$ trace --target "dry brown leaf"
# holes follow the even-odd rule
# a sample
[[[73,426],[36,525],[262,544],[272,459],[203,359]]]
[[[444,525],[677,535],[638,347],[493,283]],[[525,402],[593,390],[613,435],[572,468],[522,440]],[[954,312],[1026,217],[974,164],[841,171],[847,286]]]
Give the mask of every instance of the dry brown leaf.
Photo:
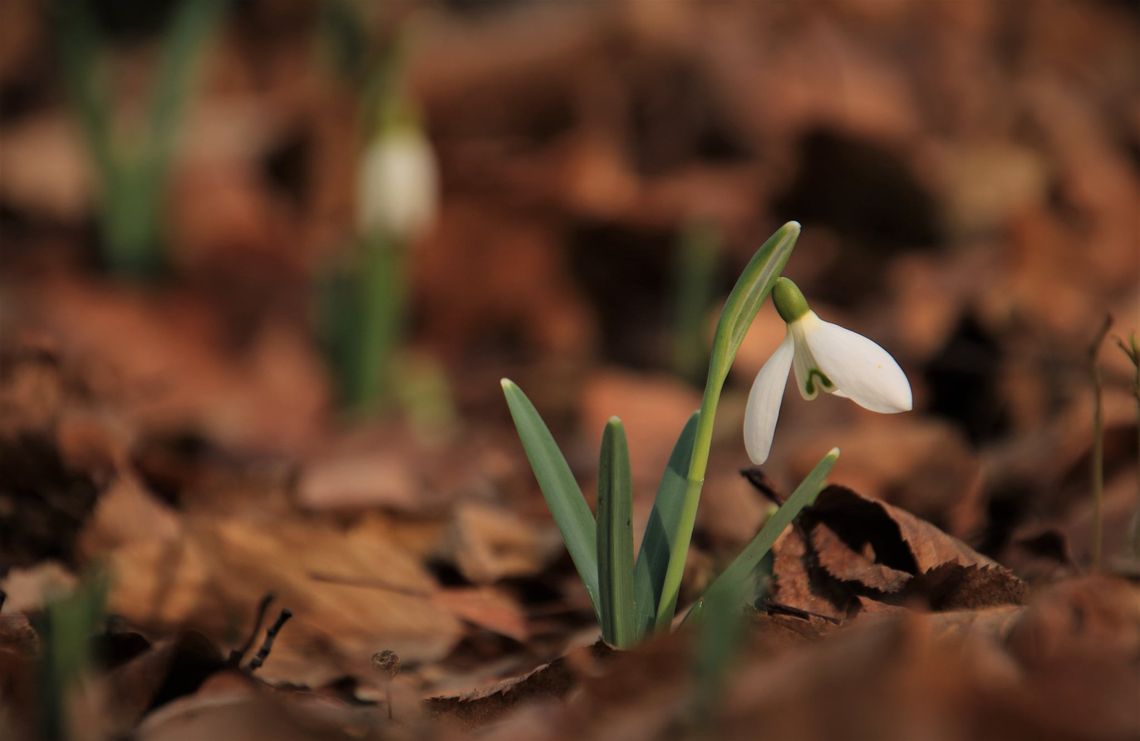
[[[319,511],[350,511],[371,508],[381,508],[398,512],[420,512],[426,503],[422,490],[404,457],[380,452],[324,458],[313,462],[303,470],[297,488],[297,503],[304,508]]]
[[[819,523],[811,528],[809,537],[812,550],[819,566],[829,575],[842,581],[855,582],[871,590],[886,594],[899,592],[912,578],[910,574],[875,562],[875,554],[868,544],[860,552],[856,552],[840,539],[826,524]]]
[[[780,540],[775,547],[773,599],[780,603],[826,615],[840,615],[866,604],[866,598],[902,602],[923,601],[934,610],[1021,603],[1026,595],[1025,585],[1011,572],[942,531],[899,508],[862,497],[849,489],[832,485],[823,490],[815,504],[801,515],[799,531]]]
[[[905,510],[886,503],[866,498],[845,487],[832,485],[825,489],[808,512],[805,524],[819,522],[825,523],[850,545],[860,547],[870,545],[874,550],[876,561],[912,574],[921,573],[946,563],[994,567],[1000,568],[997,563],[981,555],[965,544]]]
[[[132,541],[109,554],[113,574],[110,608],[136,625],[156,627],[191,626],[220,639],[235,625],[249,624],[254,605],[261,595],[273,591],[280,605],[290,608],[295,616],[280,635],[269,661],[259,672],[262,677],[319,686],[343,675],[369,677],[371,654],[388,648],[411,661],[439,659],[458,641],[462,629],[457,619],[431,601],[436,584],[417,561],[391,544],[362,533],[278,519],[271,521],[188,517],[185,535],[169,541]]]
[[[581,424],[592,450],[598,450],[605,423],[612,416],[620,417],[624,425],[629,446],[631,471],[635,481],[647,482],[655,486],[667,462],[677,438],[688,419],[700,404],[700,397],[692,387],[672,377],[631,373],[615,369],[601,369],[589,377],[582,390],[581,409]]]
[[[92,180],[88,157],[83,148],[80,133],[73,121],[57,113],[49,113],[24,121],[20,125],[6,127],[4,135],[5,143],[0,149],[0,197],[20,208],[56,219],[76,222],[86,214],[92,199]]]
[[[1025,665],[1042,664],[1084,656],[1112,657],[1133,663],[1140,660],[1140,586],[1122,579],[1098,575],[1093,575],[1052,585],[1033,598],[1009,637],[1009,648]]]
[[[1019,605],[1024,603],[1028,595],[1027,585],[1002,567],[964,565],[954,562],[948,562],[917,575],[906,584],[906,588],[899,597],[899,601],[920,601],[936,611],[974,609],[981,609],[996,605]]]
[[[0,581],[0,592],[4,593],[3,610],[7,613],[28,613],[40,611],[49,600],[61,598],[71,593],[77,585],[76,576],[57,562],[48,560],[27,568],[12,568]]]
[[[0,649],[24,656],[34,655],[39,650],[39,639],[36,632],[29,622],[26,615],[19,613],[13,613],[9,607],[5,605],[5,612],[0,615]]]
[[[473,728],[496,720],[512,710],[526,703],[542,699],[563,697],[575,685],[578,675],[574,666],[584,663],[593,663],[589,659],[608,655],[609,649],[599,642],[593,646],[574,649],[571,653],[541,666],[519,677],[514,677],[462,695],[433,697],[427,700],[428,711],[432,716],[459,722],[465,728]]]
[[[106,708],[110,724],[120,732],[128,732],[136,726],[145,713],[154,708],[183,696],[193,694],[208,677],[224,667],[222,655],[216,646],[199,633],[184,632],[171,639],[160,641],[125,663],[113,669],[102,680],[105,684],[108,701]]]
[[[176,700],[163,706],[143,719],[136,732],[136,737],[142,741],[199,741],[211,738],[223,738],[235,741],[261,741],[267,738],[283,741],[308,741],[348,739],[376,739],[389,736],[380,732],[392,727],[384,713],[373,707],[355,707],[323,697],[306,693],[277,692],[265,687],[247,686],[223,686]]]
[[[470,502],[457,505],[446,542],[445,553],[456,565],[465,578],[476,584],[490,584],[504,578],[538,574],[558,551],[558,541],[543,532],[508,510]]]
[[[477,587],[473,588],[443,588],[433,594],[434,603],[463,620],[479,627],[499,633],[522,643],[528,641],[529,631],[525,615],[517,601],[508,594],[492,587]]]
[[[816,570],[810,567],[812,557],[809,552],[803,533],[798,527],[785,532],[773,550],[773,574],[771,598],[778,603],[835,619],[844,617],[848,609],[847,601],[837,595],[835,590],[823,580],[812,577]]]

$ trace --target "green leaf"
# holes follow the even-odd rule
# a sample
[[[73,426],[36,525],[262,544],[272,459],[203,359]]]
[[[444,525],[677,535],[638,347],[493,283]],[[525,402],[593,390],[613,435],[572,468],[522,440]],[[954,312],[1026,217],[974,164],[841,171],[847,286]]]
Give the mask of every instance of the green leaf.
[[[773,546],[777,538],[802,510],[813,503],[824,487],[826,478],[839,455],[839,449],[833,448],[814,468],[782,505],[765,523],[759,532],[727,568],[712,583],[690,613],[689,618],[697,617],[704,603],[713,598],[720,600],[722,591],[737,590],[751,579],[757,567]]]
[[[612,417],[605,426],[601,446],[598,479],[597,555],[599,588],[599,604],[603,638],[609,643],[620,648],[628,647],[638,639],[634,617],[634,566],[632,536],[632,491],[629,456],[625,432],[619,418]]]
[[[686,478],[697,428],[698,413],[694,412],[678,437],[661,480],[637,558],[635,570],[635,605],[638,630],[646,634],[654,628],[664,580],[670,556],[671,545],[676,538],[687,483]]]
[[[554,520],[559,529],[574,564],[600,617],[595,523],[594,518],[566,461],[547,427],[530,401],[517,385],[508,379],[502,379],[501,383],[512,417],[530,463]]]
[[[709,727],[722,700],[732,667],[739,658],[746,637],[747,617],[744,606],[753,594],[745,583],[734,583],[730,588],[720,589],[710,594],[704,601],[692,658],[692,669],[695,687],[692,697],[692,721],[698,727]]]
[[[798,222],[790,221],[777,230],[761,247],[746,266],[725,303],[715,335],[708,383],[716,383],[718,388],[722,385],[737,351],[758,311],[769,294],[787,262],[799,236],[801,228]]]
[[[168,167],[178,129],[201,58],[201,52],[206,42],[212,37],[227,5],[221,0],[183,0],[174,11],[169,29],[163,41],[149,114],[153,150],[147,154],[154,169],[155,186],[159,184]]]

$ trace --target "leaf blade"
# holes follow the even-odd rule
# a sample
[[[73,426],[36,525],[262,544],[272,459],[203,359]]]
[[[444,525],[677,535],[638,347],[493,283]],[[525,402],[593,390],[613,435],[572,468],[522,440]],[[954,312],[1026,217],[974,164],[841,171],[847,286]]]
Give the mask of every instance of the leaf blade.
[[[737,589],[748,580],[775,543],[776,539],[803,509],[813,503],[824,487],[826,479],[839,455],[839,450],[834,448],[822,458],[782,505],[765,523],[757,534],[733,561],[710,585],[690,613],[690,617],[697,617],[704,603],[712,596],[719,599],[720,592]]]
[[[595,520],[563,455],[534,406],[518,386],[508,379],[502,379],[501,383],[515,426],[541,490],[574,564],[600,617]]]
[[[699,412],[694,412],[679,435],[662,476],[637,557],[635,568],[635,608],[637,625],[641,631],[648,632],[654,628],[672,544],[677,535],[687,483],[687,477],[697,426]]]
[[[757,251],[743,270],[726,301],[716,332],[710,366],[710,379],[722,384],[735,357],[737,351],[763,302],[767,298],[789,259],[800,234],[801,228],[799,222],[789,221],[772,234]]]
[[[632,490],[628,449],[625,432],[619,418],[613,417],[607,423],[602,438],[598,478],[597,553],[599,588],[599,605],[604,639],[616,647],[625,648],[637,640],[634,616],[634,567],[632,533]]]

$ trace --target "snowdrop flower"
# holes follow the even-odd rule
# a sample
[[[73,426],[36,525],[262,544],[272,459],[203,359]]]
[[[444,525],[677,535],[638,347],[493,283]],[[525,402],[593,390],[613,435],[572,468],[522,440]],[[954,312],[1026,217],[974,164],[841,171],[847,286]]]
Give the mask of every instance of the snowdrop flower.
[[[912,409],[912,394],[908,380],[896,361],[877,343],[852,331],[822,320],[811,310],[797,286],[787,278],[778,278],[772,292],[773,302],[788,328],[786,338],[757,374],[747,402],[744,425],[745,447],[752,462],[758,466],[768,458],[789,371],[794,369],[797,385],[804,400],[815,399],[820,390],[852,401],[864,408],[881,413],[903,412]]]
[[[429,141],[414,123],[402,121],[386,124],[364,151],[358,172],[357,195],[357,222],[361,234],[378,230],[402,240],[416,237],[435,217],[438,199],[438,177],[436,159]]]

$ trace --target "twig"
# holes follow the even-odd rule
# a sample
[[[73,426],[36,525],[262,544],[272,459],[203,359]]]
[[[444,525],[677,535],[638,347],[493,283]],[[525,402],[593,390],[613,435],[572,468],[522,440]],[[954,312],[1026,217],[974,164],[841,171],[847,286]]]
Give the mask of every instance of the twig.
[[[841,624],[841,620],[833,617],[765,599],[761,604],[761,609],[771,615],[784,615],[804,619],[817,618],[836,625]]]
[[[1097,356],[1101,345],[1113,322],[1113,317],[1109,314],[1105,318],[1088,351],[1090,374],[1093,391],[1093,439],[1091,473],[1091,480],[1094,505],[1093,560],[1093,568],[1098,571],[1101,565],[1103,537],[1103,416],[1101,371],[1097,363]]]
[[[260,631],[269,607],[275,597],[274,593],[268,592],[261,599],[258,606],[254,624],[244,643],[237,649],[231,650],[226,663],[235,668],[239,666],[243,658],[252,648],[255,640]]]
[[[1121,337],[1116,338],[1117,344],[1134,366],[1134,373],[1132,387],[1132,391],[1136,401],[1138,437],[1137,463],[1140,468],[1140,346],[1138,342],[1136,332],[1131,332],[1127,345]],[[1131,525],[1130,540],[1131,550],[1133,559],[1140,560],[1140,475],[1138,475],[1137,504]]]
[[[250,662],[248,669],[251,673],[255,671],[263,665],[271,650],[277,635],[283,626],[294,614],[289,608],[282,609],[273,625],[268,629],[264,640],[258,652]]]

